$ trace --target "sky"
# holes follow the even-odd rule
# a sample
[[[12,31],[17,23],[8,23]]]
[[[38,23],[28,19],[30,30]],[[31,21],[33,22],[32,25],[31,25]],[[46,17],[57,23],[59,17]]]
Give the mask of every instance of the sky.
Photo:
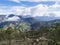
[[[7,15],[12,14],[19,15],[23,15],[24,17],[24,15],[37,16],[54,16],[59,17],[60,15],[60,0],[0,0],[0,15]]]

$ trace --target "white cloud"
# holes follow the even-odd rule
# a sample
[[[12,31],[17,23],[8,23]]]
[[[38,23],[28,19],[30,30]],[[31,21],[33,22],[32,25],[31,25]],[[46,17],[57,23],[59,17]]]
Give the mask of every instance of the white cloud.
[[[50,8],[54,8],[52,9],[59,7],[60,7],[60,3],[59,5],[60,2],[56,2],[54,5],[50,6]]]
[[[8,0],[11,1],[19,3],[21,1],[25,1],[32,2],[36,2],[47,1],[55,1],[59,2],[60,0]]]
[[[39,15],[37,16],[43,16],[43,15],[47,16],[51,16],[49,14],[51,13],[56,15],[53,15],[57,17],[60,16],[59,13],[60,15],[60,4],[57,3],[51,6],[44,5],[40,4],[34,7],[33,6],[31,13],[32,11],[31,15],[35,16]]]
[[[60,10],[59,12],[57,11],[58,12],[53,12],[55,15],[55,17],[60,17]]]
[[[0,7],[0,14],[7,15],[11,14],[20,15],[30,15],[31,13],[30,12],[31,8],[30,7],[28,8],[20,6],[16,6],[10,7],[6,6],[8,7],[4,6],[2,7]]]
[[[24,7],[19,6],[15,6],[13,7],[12,8],[14,13],[18,15],[23,13]]]
[[[60,15],[60,4],[58,3],[55,4],[51,6],[49,6],[41,4],[31,7],[27,7],[19,6],[15,6],[7,7],[9,6],[5,7],[7,6],[3,7],[0,7],[0,14],[5,14],[3,15],[7,14],[5,15],[11,14],[22,15],[26,15],[37,16],[41,16],[46,15],[44,16],[49,16],[50,13],[55,14],[55,16],[60,16],[59,13]]]
[[[6,21],[18,21],[20,18],[16,16],[6,19]]]
[[[11,1],[19,3],[21,1],[19,0],[8,0]]]
[[[38,16],[46,15],[44,14],[47,13],[48,8],[45,4],[45,6],[41,4],[38,5],[34,7],[32,7],[31,15],[35,16],[39,15]]]
[[[13,13],[14,11],[16,15],[30,15],[31,13],[30,14],[31,8],[29,8],[18,6],[16,6],[11,8],[13,9]]]
[[[56,17],[57,15],[57,17],[60,16],[59,13],[60,15],[60,4],[58,2],[53,5],[49,7],[48,13],[54,13]]]
[[[47,1],[60,1],[60,0],[21,0],[24,1],[35,2]]]
[[[5,14],[7,15],[13,12],[12,11],[10,8],[9,8],[5,6],[0,6],[0,14],[6,15]]]

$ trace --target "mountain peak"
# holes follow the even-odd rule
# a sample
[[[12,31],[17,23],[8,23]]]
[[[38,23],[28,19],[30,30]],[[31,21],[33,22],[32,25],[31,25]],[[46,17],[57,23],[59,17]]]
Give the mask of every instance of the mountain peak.
[[[16,15],[13,14],[11,14],[6,17],[12,17]]]

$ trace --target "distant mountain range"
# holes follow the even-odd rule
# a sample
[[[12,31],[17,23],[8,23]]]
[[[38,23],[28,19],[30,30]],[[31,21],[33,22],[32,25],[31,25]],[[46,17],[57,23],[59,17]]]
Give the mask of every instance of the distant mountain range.
[[[37,29],[37,28],[42,26],[46,26],[50,23],[52,25],[54,25],[54,22],[59,21],[60,23],[60,18],[58,17],[52,17],[44,16],[40,16],[32,17],[28,15],[27,16],[23,16],[11,14],[7,16],[5,15],[0,15],[0,28],[4,27],[6,25],[10,25],[8,24],[13,23],[14,24],[19,23],[23,21],[24,22],[29,23],[32,29]]]
[[[24,16],[20,15],[17,15],[12,14],[8,15],[0,15],[0,22],[4,20],[5,21],[18,21],[22,19],[20,18],[33,18],[39,21],[48,21],[58,19],[60,19],[60,17],[56,17],[48,16],[37,16],[33,17],[29,15]]]

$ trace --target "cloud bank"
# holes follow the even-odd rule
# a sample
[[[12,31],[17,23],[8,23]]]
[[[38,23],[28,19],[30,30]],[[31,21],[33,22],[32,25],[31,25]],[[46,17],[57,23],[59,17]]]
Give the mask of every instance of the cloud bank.
[[[39,4],[35,6],[31,6],[31,7],[24,7],[24,6],[10,6],[10,7],[9,6],[0,6],[0,14],[8,15],[8,14],[16,14],[16,15],[31,15],[31,16],[43,16],[44,15],[44,16],[50,16],[50,15],[52,16],[51,14],[54,14],[54,16],[59,17],[60,15],[59,14],[60,14],[60,5],[59,2],[56,2],[54,5],[48,6],[47,5]],[[36,2],[40,0],[33,0],[33,1],[36,1]],[[17,0],[13,0],[13,1],[17,1]],[[18,2],[21,0],[18,0]],[[32,1],[32,0],[29,0],[29,1]],[[25,0],[22,0],[25,1]],[[27,0],[26,0],[27,1]]]

